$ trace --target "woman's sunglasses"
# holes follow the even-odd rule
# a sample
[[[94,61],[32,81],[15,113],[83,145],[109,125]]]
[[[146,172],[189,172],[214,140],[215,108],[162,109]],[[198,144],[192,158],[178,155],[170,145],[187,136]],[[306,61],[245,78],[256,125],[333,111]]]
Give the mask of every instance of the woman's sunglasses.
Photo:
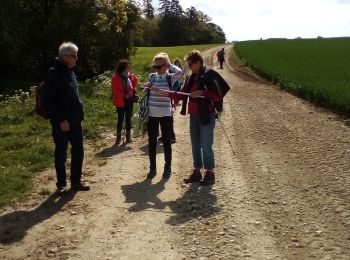
[[[162,65],[153,65],[153,68],[156,69],[160,69],[164,66],[166,65],[164,64]]]

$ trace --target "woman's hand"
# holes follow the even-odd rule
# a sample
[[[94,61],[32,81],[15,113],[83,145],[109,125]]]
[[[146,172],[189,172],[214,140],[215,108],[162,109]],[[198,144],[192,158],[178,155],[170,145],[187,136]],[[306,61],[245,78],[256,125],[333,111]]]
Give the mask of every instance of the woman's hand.
[[[190,93],[190,97],[195,98],[197,98],[204,95],[205,91],[201,90],[198,90]]]

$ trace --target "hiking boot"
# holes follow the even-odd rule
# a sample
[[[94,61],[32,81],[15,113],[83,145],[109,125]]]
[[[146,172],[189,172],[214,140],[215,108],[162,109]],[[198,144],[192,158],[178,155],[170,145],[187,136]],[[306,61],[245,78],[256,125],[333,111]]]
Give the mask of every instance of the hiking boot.
[[[76,184],[72,184],[71,189],[77,191],[88,191],[90,190],[90,186],[85,184],[81,182],[80,182]]]
[[[62,195],[67,192],[66,186],[61,186],[57,187],[57,188],[55,192],[56,194],[61,195]]]
[[[184,181],[186,184],[191,183],[197,182],[201,181],[202,177],[201,172],[198,170],[193,170],[192,174],[189,177],[189,178],[184,179]]]
[[[166,166],[165,168],[164,166],[164,171],[162,177],[166,179],[170,178],[171,172],[171,167],[170,166]]]
[[[150,168],[150,170],[148,174],[147,175],[147,179],[153,179],[156,175],[156,169],[154,168]]]
[[[132,141],[131,137],[131,133],[130,132],[126,132],[126,143],[131,143]]]
[[[215,182],[215,177],[214,172],[210,171],[207,171],[203,179],[200,183],[201,186],[206,186],[213,185]]]

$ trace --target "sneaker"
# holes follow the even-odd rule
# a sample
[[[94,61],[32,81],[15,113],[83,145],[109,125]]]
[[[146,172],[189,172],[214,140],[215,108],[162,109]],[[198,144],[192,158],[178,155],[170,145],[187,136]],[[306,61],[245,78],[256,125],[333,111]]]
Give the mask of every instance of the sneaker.
[[[203,179],[200,183],[201,186],[206,186],[213,185],[215,182],[215,176],[214,172],[210,171],[207,171]]]
[[[55,192],[56,194],[61,195],[65,193],[66,192],[67,192],[66,186],[60,186],[59,188],[58,186]]]
[[[162,177],[166,179],[170,178],[171,172],[171,167],[164,167],[164,171]]]
[[[90,186],[81,182],[80,182],[76,184],[73,184],[71,187],[72,190],[79,191],[88,191],[90,190]]]
[[[202,177],[202,175],[200,171],[198,170],[193,170],[192,174],[189,177],[189,178],[184,179],[184,181],[186,184],[191,183],[197,182],[201,181]]]
[[[156,169],[151,168],[148,174],[147,175],[147,179],[153,179],[156,175]]]

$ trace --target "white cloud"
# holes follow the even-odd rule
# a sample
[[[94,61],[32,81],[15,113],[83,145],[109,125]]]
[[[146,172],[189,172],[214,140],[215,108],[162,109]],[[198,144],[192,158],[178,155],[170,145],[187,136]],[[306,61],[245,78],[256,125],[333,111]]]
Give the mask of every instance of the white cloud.
[[[263,1],[259,0],[220,0],[215,3],[211,0],[180,0],[180,3],[184,9],[194,6],[197,9],[202,11],[212,18],[213,22],[222,27],[228,40],[239,40],[275,38],[294,38],[298,37],[309,38],[314,38],[318,36],[329,37],[350,36],[350,0],[267,0]]]

